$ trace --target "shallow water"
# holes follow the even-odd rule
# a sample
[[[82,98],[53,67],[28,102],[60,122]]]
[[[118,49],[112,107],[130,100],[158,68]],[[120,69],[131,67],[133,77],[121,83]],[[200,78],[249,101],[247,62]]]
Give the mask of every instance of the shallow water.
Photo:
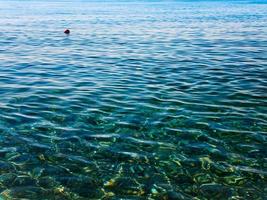
[[[0,0],[0,7],[0,199],[157,199],[251,199],[264,199],[267,195],[267,152],[266,148],[267,120],[267,6],[263,1],[243,1],[137,2],[88,2],[6,1]],[[63,32],[65,28],[70,28],[71,33],[68,37]]]

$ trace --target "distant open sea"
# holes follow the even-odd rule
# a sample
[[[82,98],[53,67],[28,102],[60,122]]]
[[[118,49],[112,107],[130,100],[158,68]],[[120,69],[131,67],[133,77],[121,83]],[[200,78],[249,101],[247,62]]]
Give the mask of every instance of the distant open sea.
[[[267,1],[195,1],[90,1],[0,0],[0,200],[87,200],[91,199],[116,200],[225,200],[266,200],[267,196]],[[70,35],[64,34],[64,29],[70,29]]]

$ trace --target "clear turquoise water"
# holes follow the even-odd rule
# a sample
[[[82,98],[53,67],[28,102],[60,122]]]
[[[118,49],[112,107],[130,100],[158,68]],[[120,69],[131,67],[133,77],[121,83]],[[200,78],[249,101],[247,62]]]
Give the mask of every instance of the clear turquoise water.
[[[132,2],[46,1],[0,1],[0,6],[0,198],[5,199],[187,199],[265,199],[267,195],[267,152],[266,148],[267,128],[267,1],[220,1]],[[63,34],[64,28],[70,28],[71,34],[67,36]]]

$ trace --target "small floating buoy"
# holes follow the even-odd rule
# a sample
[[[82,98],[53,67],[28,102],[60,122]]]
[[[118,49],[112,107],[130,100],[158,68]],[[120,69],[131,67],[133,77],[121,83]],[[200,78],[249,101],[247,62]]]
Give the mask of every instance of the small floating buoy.
[[[70,34],[70,30],[68,29],[67,29],[63,32],[66,34]]]

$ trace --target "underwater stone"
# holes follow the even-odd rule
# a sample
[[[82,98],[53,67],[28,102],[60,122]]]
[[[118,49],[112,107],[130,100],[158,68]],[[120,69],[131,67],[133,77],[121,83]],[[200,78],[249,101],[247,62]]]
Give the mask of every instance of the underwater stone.
[[[41,176],[44,170],[43,168],[37,167],[35,168],[34,168],[30,174],[32,177],[37,178]]]
[[[35,186],[36,184],[36,179],[33,179],[33,178],[29,176],[24,176],[24,175],[22,176],[16,176],[18,177],[14,180],[13,184],[17,186]]]
[[[56,186],[57,184],[57,182],[51,177],[46,176],[48,177],[43,177],[39,179],[38,180],[38,185],[39,185],[44,188],[52,188]]]
[[[212,178],[210,175],[211,174],[204,173],[200,173],[202,174],[197,174],[194,176],[194,180],[196,183],[205,184],[203,183],[208,183],[212,182],[213,179]]]
[[[200,193],[204,196],[210,198],[216,199],[224,197],[225,198],[230,197],[232,194],[232,190],[229,188],[223,185],[214,183],[210,183],[208,184],[204,184],[200,186]]]
[[[84,176],[76,176],[78,177],[72,176],[68,176],[70,177],[58,177],[56,180],[60,182],[63,186],[67,188],[71,191],[75,193],[80,195],[80,196],[93,198],[93,197],[95,198],[99,196],[103,196],[103,192],[99,191],[101,190],[95,189],[98,187],[98,183],[92,178]]]
[[[10,199],[40,199],[40,196],[47,196],[48,194],[48,192],[43,189],[39,187],[34,187],[29,186],[25,187],[16,187],[9,189],[6,190],[1,193],[1,194],[4,198],[5,199],[9,200]]]
[[[114,193],[119,194],[127,194],[132,195],[136,194],[143,195],[144,193],[144,191],[141,184],[137,183],[137,181],[129,177],[117,177],[119,178],[109,180],[105,183],[105,187],[112,190]]]
[[[230,185],[239,186],[244,185],[247,181],[244,177],[236,176],[226,176],[228,177],[224,177],[223,179],[225,183]]]
[[[210,166],[210,171],[220,176],[225,176],[230,175],[235,171],[234,167],[229,166],[224,163],[212,163]]]
[[[6,162],[0,161],[0,174],[2,174],[15,171],[15,167],[11,164]]]
[[[188,175],[184,174],[178,174],[173,177],[172,178],[176,183],[181,184],[192,184],[194,183],[193,178]]]
[[[158,190],[157,192],[156,188],[152,188],[151,191],[151,192],[153,195],[158,194]]]
[[[189,200],[192,198],[186,197],[188,196],[179,192],[172,191],[168,191],[170,192],[167,192],[167,199],[170,200]]]
[[[7,187],[10,187],[15,179],[16,179],[17,175],[14,173],[8,173],[6,174],[2,174],[0,177],[0,185],[3,185]]]

